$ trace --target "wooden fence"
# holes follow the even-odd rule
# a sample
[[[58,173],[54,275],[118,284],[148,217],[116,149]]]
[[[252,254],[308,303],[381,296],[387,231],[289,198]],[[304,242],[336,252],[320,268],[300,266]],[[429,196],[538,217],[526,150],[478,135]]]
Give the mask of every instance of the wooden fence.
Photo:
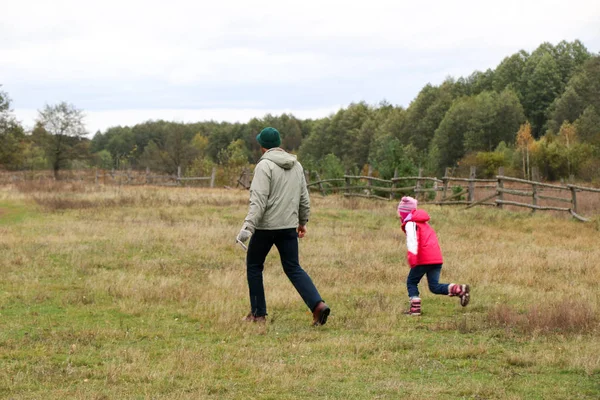
[[[105,170],[99,169],[80,171],[72,171],[68,170],[62,171],[61,181],[71,181],[88,182],[92,181],[96,184],[141,185],[176,186],[183,186],[192,182],[206,182],[206,186],[214,188],[217,174],[217,170],[214,166],[210,176],[200,177],[190,177],[182,176],[181,171],[181,167],[178,167],[177,174],[159,174],[152,172],[147,168],[145,171],[131,170]],[[5,181],[0,183],[12,183],[28,181],[38,181],[55,180],[51,171],[22,171],[6,173],[8,177]]]
[[[137,182],[139,184],[159,185],[168,186],[182,186],[189,182],[198,182],[203,181],[207,182],[210,188],[215,188],[216,170],[214,166],[210,176],[202,177],[186,177],[181,175],[181,167],[178,167],[176,175],[168,175],[152,174],[150,170],[147,167],[145,174],[138,176]],[[117,172],[111,170],[108,175],[114,181],[118,178],[120,178],[117,182],[125,184],[134,184],[136,183],[132,178],[132,174],[131,170]],[[95,170],[95,183],[107,183],[106,181],[107,171],[103,171]],[[140,176],[144,180],[140,182]],[[125,182],[121,182],[124,178]]]
[[[393,200],[399,195],[412,195],[423,204],[450,205],[465,205],[467,209],[476,206],[493,206],[502,209],[505,205],[529,208],[534,212],[538,210],[546,210],[567,212],[580,221],[589,221],[578,213],[577,193],[584,192],[600,193],[600,189],[585,187],[571,184],[559,185],[510,177],[504,175],[503,167],[499,169],[498,174],[494,179],[477,179],[474,166],[470,172],[470,178],[451,177],[447,169],[445,176],[440,179],[433,177],[423,177],[421,169],[418,176],[397,177],[387,180],[369,176],[361,176],[345,175],[341,178],[329,179],[320,179],[319,175],[315,174],[317,181],[311,182],[307,179],[309,189],[319,191],[324,196],[332,192],[342,193],[348,197],[360,197],[384,200]],[[510,200],[506,199],[506,195],[531,198],[531,203]],[[556,202],[568,203],[568,206],[561,207],[552,205],[541,205],[541,200]],[[550,196],[547,192],[568,192],[568,197]],[[477,190],[489,191],[483,196],[476,196]]]

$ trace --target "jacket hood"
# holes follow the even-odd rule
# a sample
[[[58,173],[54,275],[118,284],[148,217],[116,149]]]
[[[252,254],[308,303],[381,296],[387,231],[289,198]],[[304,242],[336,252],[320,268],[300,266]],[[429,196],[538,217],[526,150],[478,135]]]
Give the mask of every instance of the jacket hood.
[[[430,217],[426,211],[422,209],[417,209],[412,212],[411,221],[418,222],[426,222],[430,220]]]
[[[278,149],[272,149],[262,154],[261,160],[266,159],[272,161],[280,167],[284,169],[290,169],[294,166],[297,161],[295,155],[290,154],[285,151]]]

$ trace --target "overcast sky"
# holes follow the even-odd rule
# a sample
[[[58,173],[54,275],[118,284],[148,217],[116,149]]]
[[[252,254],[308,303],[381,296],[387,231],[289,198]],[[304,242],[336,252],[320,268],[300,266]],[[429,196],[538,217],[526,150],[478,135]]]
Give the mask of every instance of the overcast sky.
[[[373,105],[384,99],[396,105],[408,106],[426,83],[439,84],[448,76],[458,77],[496,66],[504,57],[522,49],[530,52],[543,42],[580,39],[589,51],[600,52],[600,0],[489,1],[415,1],[393,0],[345,1],[309,0],[298,1],[224,0],[207,2],[177,0],[111,1],[20,0],[3,3],[0,14],[0,83],[12,100],[12,108],[25,126],[31,127],[39,109],[45,105],[66,101],[85,111],[87,128],[91,133],[117,125],[133,125],[149,119],[165,119],[185,122],[217,120],[246,122],[253,117],[290,112],[301,118],[323,117],[352,102],[365,101]]]

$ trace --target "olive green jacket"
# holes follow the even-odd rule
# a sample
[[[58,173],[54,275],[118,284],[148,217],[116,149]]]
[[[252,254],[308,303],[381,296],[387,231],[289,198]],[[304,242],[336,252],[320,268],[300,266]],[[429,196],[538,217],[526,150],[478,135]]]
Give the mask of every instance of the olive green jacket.
[[[273,148],[264,153],[255,168],[254,174],[250,189],[249,211],[244,222],[244,228],[254,233],[255,229],[264,230],[270,230],[296,228],[300,225],[304,225],[308,222],[310,211],[310,201],[305,179],[303,168],[294,155],[288,153],[279,148]]]

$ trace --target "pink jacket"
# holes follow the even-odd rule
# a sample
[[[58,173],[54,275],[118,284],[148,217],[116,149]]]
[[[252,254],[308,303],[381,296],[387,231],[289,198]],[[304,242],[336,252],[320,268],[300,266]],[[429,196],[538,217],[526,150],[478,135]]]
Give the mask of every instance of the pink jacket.
[[[418,265],[439,264],[443,263],[442,253],[439,244],[436,233],[428,223],[430,218],[426,211],[421,209],[416,209],[402,222],[402,229],[407,236],[407,256],[410,267],[413,268]]]

